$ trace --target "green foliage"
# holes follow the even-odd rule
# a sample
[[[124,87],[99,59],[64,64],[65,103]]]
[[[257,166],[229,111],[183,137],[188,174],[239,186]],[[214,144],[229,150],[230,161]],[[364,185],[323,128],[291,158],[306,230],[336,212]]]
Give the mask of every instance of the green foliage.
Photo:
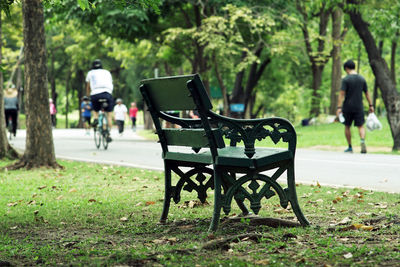
[[[304,114],[309,110],[311,97],[310,91],[302,87],[297,84],[287,84],[287,86],[283,92],[270,104],[270,109],[273,114],[277,116],[283,117],[288,119],[294,123],[298,123],[304,118]]]
[[[4,11],[7,16],[9,17],[11,15],[10,11],[10,7],[14,2],[14,0],[0,0],[0,12],[3,11]]]

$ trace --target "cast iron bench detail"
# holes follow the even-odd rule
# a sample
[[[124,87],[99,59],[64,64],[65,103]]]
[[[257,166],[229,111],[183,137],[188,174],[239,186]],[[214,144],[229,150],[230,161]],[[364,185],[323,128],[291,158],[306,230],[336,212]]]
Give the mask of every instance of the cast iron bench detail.
[[[162,157],[164,161],[165,181],[165,192],[163,209],[160,222],[164,223],[167,219],[171,198],[176,204],[180,201],[182,189],[191,192],[196,191],[200,201],[204,203],[207,197],[207,190],[214,189],[214,210],[209,231],[215,231],[218,226],[221,209],[228,215],[230,211],[232,200],[235,200],[244,215],[250,213],[244,203],[247,199],[250,203],[250,208],[256,215],[260,211],[262,198],[268,199],[277,194],[282,207],[287,208],[289,203],[300,224],[305,226],[309,224],[302,212],[298,202],[296,192],[294,163],[296,146],[296,133],[291,123],[287,120],[282,118],[248,119],[236,119],[223,116],[212,111],[212,105],[201,80],[198,74],[148,79],[141,82],[140,90],[151,114],[162,149]],[[200,119],[181,118],[170,116],[165,112],[174,110],[179,111],[197,110]],[[287,149],[256,147],[255,143],[269,137],[275,145],[280,142],[287,143]],[[287,187],[283,189],[276,179],[286,172],[287,178]],[[162,127],[162,119],[178,125],[179,129]],[[176,184],[172,186],[172,171],[180,178]],[[176,151],[175,147],[187,147],[192,149]],[[273,169],[274,173],[270,176],[262,172]],[[229,146],[225,145],[224,138],[229,142]],[[240,142],[244,146],[237,146]]]

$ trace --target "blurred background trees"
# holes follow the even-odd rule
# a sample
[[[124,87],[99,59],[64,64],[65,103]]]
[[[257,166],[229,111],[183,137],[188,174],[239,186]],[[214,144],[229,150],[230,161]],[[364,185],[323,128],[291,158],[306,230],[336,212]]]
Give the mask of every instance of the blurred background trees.
[[[113,75],[115,87],[114,96],[123,98],[126,103],[136,101],[141,108],[142,102],[138,92],[138,84],[141,79],[159,76],[200,73],[217,109],[225,114],[238,117],[260,117],[273,115],[285,117],[297,124],[303,119],[333,114],[337,106],[336,101],[341,79],[344,74],[341,63],[348,59],[356,60],[358,70],[367,80],[370,92],[374,97],[377,111],[389,119],[394,140],[394,148],[400,148],[400,112],[397,104],[399,78],[397,74],[400,27],[400,4],[395,1],[321,0],[248,0],[200,0],[128,1],[44,0],[49,95],[55,100],[59,113],[65,114],[65,127],[79,127],[79,120],[70,120],[69,113],[78,110],[79,102],[84,93],[84,79],[93,59],[100,58]],[[23,39],[21,6],[16,2],[10,6],[10,16],[4,17],[2,23],[3,56],[2,65],[5,87],[17,62]],[[364,20],[379,54],[379,58],[368,48],[358,28],[353,26],[357,13]],[[390,82],[378,77],[380,72],[372,69],[383,69],[386,63]],[[230,109],[232,104],[239,104],[243,111],[235,112]],[[17,84],[18,75],[13,75],[12,84]],[[382,63],[372,68],[375,59]],[[18,68],[23,71],[25,65],[21,64]],[[20,95],[24,95],[22,83]]]

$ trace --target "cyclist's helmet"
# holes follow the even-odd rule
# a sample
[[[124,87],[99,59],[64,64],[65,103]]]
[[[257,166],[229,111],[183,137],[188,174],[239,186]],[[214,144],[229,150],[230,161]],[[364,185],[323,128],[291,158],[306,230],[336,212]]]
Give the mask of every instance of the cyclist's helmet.
[[[116,101],[118,103],[122,103],[122,99],[121,98],[117,98]]]
[[[89,97],[87,96],[83,96],[82,100],[85,101],[89,101]]]
[[[92,69],[102,69],[102,64],[100,59],[97,59],[93,61],[92,65]]]

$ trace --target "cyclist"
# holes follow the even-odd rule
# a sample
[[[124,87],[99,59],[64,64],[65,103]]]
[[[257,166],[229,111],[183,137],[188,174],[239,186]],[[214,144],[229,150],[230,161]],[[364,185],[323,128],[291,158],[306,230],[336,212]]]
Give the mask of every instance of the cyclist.
[[[5,90],[4,95],[4,109],[5,113],[6,127],[8,127],[9,123],[9,117],[11,117],[12,123],[12,133],[15,138],[16,134],[17,127],[18,109],[19,109],[18,102],[18,93],[16,89],[14,88],[9,88]]]
[[[93,110],[93,114],[94,120],[92,126],[96,127],[98,123],[98,113],[102,108],[102,102],[99,100],[106,99],[108,106],[104,110],[106,113],[109,129],[111,129],[112,121],[112,117],[111,113],[113,110],[113,97],[112,99],[113,86],[111,73],[109,71],[102,68],[101,60],[97,59],[92,62],[92,69],[88,73],[86,77],[86,92],[88,96],[89,94],[91,99]],[[111,143],[111,139],[108,132],[107,141]]]

